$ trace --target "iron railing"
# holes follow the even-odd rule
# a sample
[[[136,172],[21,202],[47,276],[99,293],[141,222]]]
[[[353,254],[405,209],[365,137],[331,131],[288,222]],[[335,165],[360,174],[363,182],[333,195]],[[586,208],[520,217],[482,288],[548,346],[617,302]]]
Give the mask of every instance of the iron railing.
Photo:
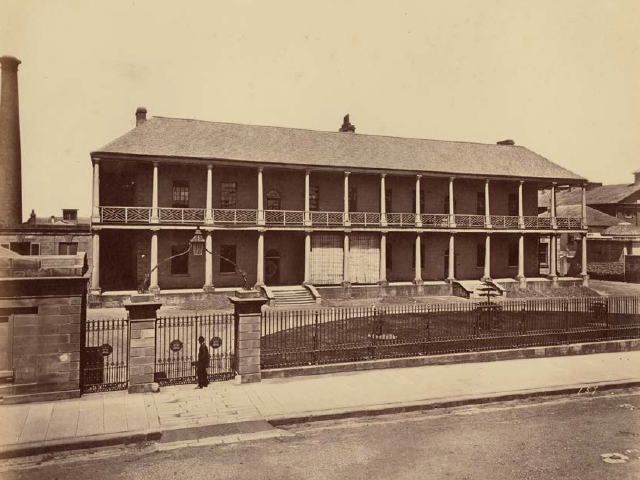
[[[196,383],[196,367],[191,364],[197,360],[199,347],[198,337],[203,336],[208,347],[210,356],[210,361],[208,369],[208,376],[211,381],[220,381],[234,378],[236,369],[235,358],[235,341],[234,318],[233,314],[205,314],[205,315],[161,317],[156,320],[156,344],[155,381],[162,385],[170,385]]]
[[[127,389],[129,377],[128,365],[129,361],[129,323],[127,319],[88,319],[83,325],[81,335],[80,382],[81,392],[86,393],[110,391]]]
[[[456,228],[485,228],[485,223],[486,217],[483,215],[456,214],[455,214],[454,217]]]
[[[304,225],[305,212],[301,211],[273,210],[265,210],[264,213],[265,223],[268,225],[280,225],[284,226],[295,225]]]
[[[258,225],[263,218],[266,225],[305,226],[305,211],[264,210],[261,218],[257,209],[213,209],[209,211],[212,222],[216,224],[249,225]],[[343,226],[347,222],[352,225],[376,227],[381,225],[382,214],[377,212],[334,212],[310,211],[307,218],[313,226]],[[100,207],[101,223],[147,223],[151,222],[152,207],[112,207]],[[201,224],[208,220],[206,208],[169,208],[158,208],[159,222],[164,223]],[[386,226],[416,228],[416,213],[385,213]],[[455,214],[453,218],[456,228],[486,228],[486,219],[485,215]],[[451,227],[449,214],[422,213],[419,219],[425,228],[447,228]],[[520,216],[490,215],[492,229],[521,229]],[[552,229],[551,217],[524,216],[522,220],[526,229]],[[557,217],[556,222],[557,227],[563,229],[582,229],[582,219],[577,217]]]
[[[387,225],[392,226],[404,226],[415,227],[415,221],[416,217],[415,213],[387,213],[386,216],[387,221]]]
[[[100,207],[100,218],[102,223],[149,223],[151,216],[151,208],[147,207]]]
[[[640,297],[585,297],[583,298],[516,300],[497,302],[424,305],[388,306],[280,311],[270,310],[263,313],[261,339],[261,361],[263,369],[388,358],[554,345],[640,337]]]
[[[359,212],[349,212],[349,220],[352,225],[373,226],[380,226],[381,217],[381,213]]]
[[[205,219],[205,209],[191,208],[167,208],[163,207],[158,209],[159,213],[159,221],[162,223],[202,223]]]

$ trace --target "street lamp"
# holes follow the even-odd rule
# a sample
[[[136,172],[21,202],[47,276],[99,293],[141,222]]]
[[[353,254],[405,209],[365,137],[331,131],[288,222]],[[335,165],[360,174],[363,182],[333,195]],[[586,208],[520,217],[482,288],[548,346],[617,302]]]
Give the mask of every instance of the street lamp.
[[[199,228],[196,228],[194,235],[189,242],[189,246],[185,251],[169,257],[159,262],[147,275],[146,273],[142,283],[138,286],[137,290],[139,294],[149,293],[150,281],[150,274],[161,265],[173,259],[187,254],[191,251],[194,256],[202,256],[204,251],[205,251],[213,256],[220,258],[232,264],[242,276],[244,281],[243,290],[250,290],[246,273],[243,269],[232,260],[210,251],[205,246],[205,240]]]

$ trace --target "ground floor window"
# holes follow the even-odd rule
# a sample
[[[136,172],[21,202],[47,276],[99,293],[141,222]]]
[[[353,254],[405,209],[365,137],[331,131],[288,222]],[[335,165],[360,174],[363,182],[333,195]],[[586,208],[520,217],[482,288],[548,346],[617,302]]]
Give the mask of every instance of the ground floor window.
[[[538,253],[539,263],[541,267],[548,267],[548,243],[539,242],[539,251]]]
[[[11,242],[8,244],[2,244],[1,246],[21,255],[40,255],[40,246],[38,243],[26,242]]]
[[[221,254],[220,263],[220,273],[235,273],[236,253],[236,245],[221,245],[220,250]]]
[[[76,255],[78,251],[78,243],[76,242],[60,242],[58,245],[58,254],[61,255]]]
[[[171,256],[179,255],[171,259],[171,275],[181,275],[188,274],[188,260],[189,256],[188,254],[180,255],[178,254],[184,253],[189,247],[189,245],[172,245],[171,250]]]

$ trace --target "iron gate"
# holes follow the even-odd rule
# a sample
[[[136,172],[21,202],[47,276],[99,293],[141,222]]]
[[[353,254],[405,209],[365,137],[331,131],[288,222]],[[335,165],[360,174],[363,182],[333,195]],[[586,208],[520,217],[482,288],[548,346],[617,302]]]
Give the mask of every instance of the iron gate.
[[[209,381],[221,381],[233,379],[236,371],[234,315],[229,313],[188,316],[164,317],[158,318],[156,324],[156,342],[155,381],[162,386],[192,383],[196,383],[196,367],[191,364],[197,360],[199,346],[198,337],[203,336],[209,349],[210,357],[209,366],[207,370]]]
[[[83,330],[81,334],[80,379],[80,388],[83,393],[123,390],[128,388],[129,330],[129,323],[127,319],[88,319],[83,324]]]

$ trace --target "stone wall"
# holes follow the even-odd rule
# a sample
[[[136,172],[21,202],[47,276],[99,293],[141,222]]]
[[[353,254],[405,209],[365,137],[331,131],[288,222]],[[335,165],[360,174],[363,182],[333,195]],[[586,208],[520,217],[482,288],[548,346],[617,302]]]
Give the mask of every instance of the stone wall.
[[[38,277],[34,278],[0,278],[0,315],[7,318],[13,332],[3,341],[10,342],[0,347],[12,351],[6,367],[14,373],[0,385],[0,394],[3,398],[2,403],[14,403],[76,397],[80,396],[80,361],[81,325],[85,321],[86,307],[87,277]]]

